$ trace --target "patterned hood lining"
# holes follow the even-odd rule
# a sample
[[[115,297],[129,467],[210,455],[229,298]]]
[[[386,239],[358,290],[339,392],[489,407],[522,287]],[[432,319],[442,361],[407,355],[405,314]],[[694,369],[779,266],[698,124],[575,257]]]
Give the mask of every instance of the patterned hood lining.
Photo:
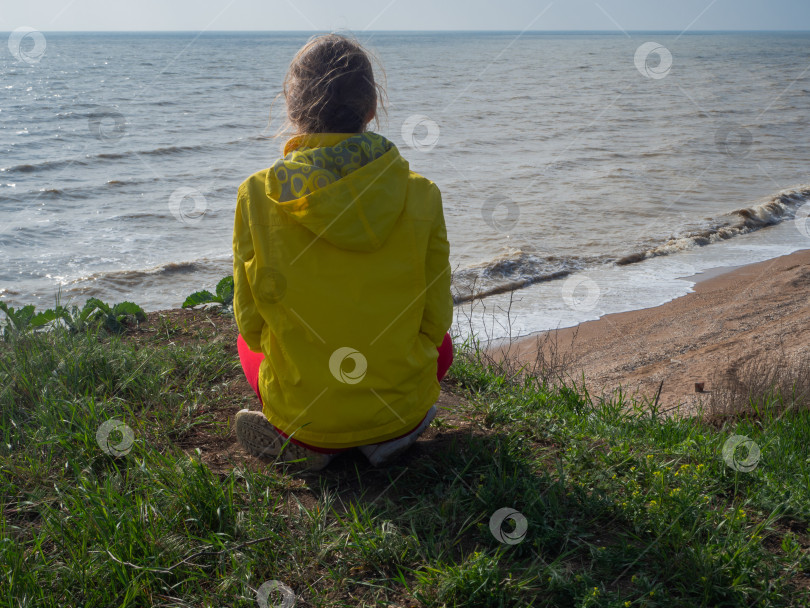
[[[395,146],[383,136],[368,132],[352,136],[332,146],[314,148],[302,147],[294,150],[274,163],[270,170],[275,176],[273,197],[281,203],[302,198],[343,178],[360,168],[377,159]]]

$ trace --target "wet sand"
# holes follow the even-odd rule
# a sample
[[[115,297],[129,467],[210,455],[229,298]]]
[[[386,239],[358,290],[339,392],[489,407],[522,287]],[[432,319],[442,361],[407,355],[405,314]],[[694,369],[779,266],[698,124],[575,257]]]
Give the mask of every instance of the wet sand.
[[[810,250],[805,250],[763,262],[730,269],[719,269],[696,275],[694,292],[657,307],[607,315],[597,320],[583,323],[577,327],[557,330],[557,353],[570,359],[567,374],[582,379],[583,373],[590,393],[598,395],[621,386],[624,391],[653,399],[661,386],[659,402],[662,408],[683,415],[694,415],[701,402],[706,402],[719,379],[751,358],[785,356],[789,360],[810,352]],[[522,339],[511,346],[510,353],[524,363],[534,361],[544,333]],[[703,382],[705,393],[696,392],[695,384]]]

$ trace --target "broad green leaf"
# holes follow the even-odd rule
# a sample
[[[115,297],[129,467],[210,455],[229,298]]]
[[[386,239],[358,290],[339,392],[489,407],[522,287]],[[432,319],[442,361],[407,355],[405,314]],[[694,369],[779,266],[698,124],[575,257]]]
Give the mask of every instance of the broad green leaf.
[[[31,327],[39,327],[43,326],[52,321],[60,317],[59,313],[55,310],[49,309],[45,311],[37,314],[31,319],[30,324]]]
[[[187,297],[182,306],[182,308],[189,308],[197,305],[215,301],[215,296],[207,290],[203,290],[194,293]]]
[[[233,300],[234,290],[234,280],[233,276],[227,276],[220,280],[216,287],[216,294],[220,302],[227,305]]]
[[[113,308],[113,313],[116,318],[119,318],[124,315],[130,315],[135,317],[137,321],[142,322],[146,320],[146,314],[140,306],[132,302],[126,301],[116,304]]]
[[[86,320],[89,318],[90,314],[97,310],[107,314],[112,314],[109,306],[97,298],[89,298],[86,302],[81,312],[81,320]]]
[[[35,305],[27,305],[15,312],[11,317],[11,319],[17,329],[22,330],[26,329],[29,325],[31,320],[35,314]]]

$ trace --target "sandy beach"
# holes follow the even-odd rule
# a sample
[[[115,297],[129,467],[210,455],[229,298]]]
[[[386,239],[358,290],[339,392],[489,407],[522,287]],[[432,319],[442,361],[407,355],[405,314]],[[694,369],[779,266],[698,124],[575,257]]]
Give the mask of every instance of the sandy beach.
[[[752,360],[794,361],[803,359],[810,350],[810,249],[770,260],[732,269],[719,269],[695,276],[696,285],[693,292],[657,307],[608,315],[572,328],[559,329],[556,333],[557,355],[569,359],[567,373],[581,380],[583,375],[590,392],[598,395],[621,386],[624,391],[653,399],[660,389],[659,403],[663,409],[685,415],[692,414],[711,397],[713,388]],[[521,339],[510,347],[509,353],[522,362],[534,362],[539,347],[547,353],[553,340],[543,340],[545,333]],[[704,383],[703,392],[696,392],[696,383]]]

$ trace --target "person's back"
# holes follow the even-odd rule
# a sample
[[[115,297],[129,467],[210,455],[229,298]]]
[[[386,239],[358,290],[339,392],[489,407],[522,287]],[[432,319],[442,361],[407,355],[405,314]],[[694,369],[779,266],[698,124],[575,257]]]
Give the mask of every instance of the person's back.
[[[391,141],[364,129],[376,114],[378,96],[370,61],[360,46],[342,36],[330,35],[313,39],[293,60],[284,87],[290,123],[298,134],[287,142],[282,160],[248,178],[239,189],[234,231],[235,316],[240,330],[239,349],[246,374],[263,403],[263,413],[240,411],[236,420],[237,437],[254,454],[278,454],[287,436],[292,436],[287,448],[293,457],[307,458],[310,468],[324,467],[336,452],[359,446],[374,464],[381,464],[411,444],[434,416],[439,380],[453,359],[448,331],[452,315],[449,251],[439,190],[432,182],[412,172]]]

